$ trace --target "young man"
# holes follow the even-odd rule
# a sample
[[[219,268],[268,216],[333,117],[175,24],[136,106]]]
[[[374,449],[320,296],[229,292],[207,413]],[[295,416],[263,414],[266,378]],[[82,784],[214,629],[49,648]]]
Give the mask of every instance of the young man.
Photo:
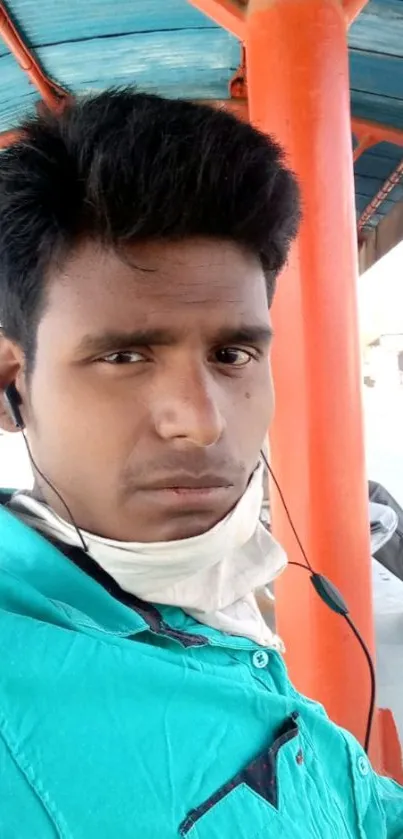
[[[276,276],[284,264],[299,218],[298,189],[275,143],[220,111],[128,92],[109,92],[70,106],[61,117],[41,116],[24,125],[22,139],[0,156],[0,378],[3,428],[23,428],[35,470],[34,493],[3,494],[0,515],[0,836],[9,839],[175,839],[259,839],[265,837],[339,839],[396,839],[403,834],[403,791],[375,775],[355,739],[329,722],[322,709],[297,693],[288,680],[280,653],[281,643],[264,622],[254,597],[284,568],[284,554],[258,522],[262,495],[260,453],[272,412],[268,315]]]

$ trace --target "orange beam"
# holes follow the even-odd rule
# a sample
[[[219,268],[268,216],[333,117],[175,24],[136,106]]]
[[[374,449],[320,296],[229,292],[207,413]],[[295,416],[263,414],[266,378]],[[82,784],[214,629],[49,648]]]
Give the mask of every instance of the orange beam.
[[[189,0],[189,2],[213,20],[219,25],[226,29],[241,40],[244,40],[245,28],[245,17],[247,4],[241,0]],[[367,4],[368,0],[341,0],[344,13],[348,27],[352,24]]]
[[[189,0],[190,3],[210,18],[217,24],[227,30],[237,38],[243,40],[245,33],[245,8],[244,3],[239,0]]]
[[[369,135],[363,135],[361,139],[359,140],[358,144],[354,150],[353,154],[353,158],[354,164],[364,152],[375,145],[376,141]]]
[[[368,0],[342,0],[342,4],[345,16],[346,17],[348,26],[350,26],[359,15],[363,9],[367,4]]]
[[[39,92],[46,106],[51,110],[58,112],[63,107],[67,97],[67,92],[49,79],[43,71],[34,55],[30,50],[14,25],[6,8],[4,3],[0,0],[0,36],[22,69]]]
[[[273,367],[277,393],[277,411],[270,437],[273,467],[312,567],[332,579],[345,596],[353,618],[370,649],[374,650],[368,510],[362,419],[360,357],[356,295],[356,278],[358,270],[351,135],[349,77],[345,19],[338,0],[250,0],[246,41],[250,117],[253,124],[280,141],[301,183],[304,217],[299,239],[280,283],[273,311],[276,339],[273,352]],[[300,691],[323,702],[332,718],[363,740],[370,699],[368,667],[358,643],[345,622],[325,607],[312,588],[308,574],[291,566],[276,588],[278,628],[285,641],[290,674]],[[274,486],[271,493],[274,530],[293,562],[304,562]]]
[[[351,124],[353,133],[359,140],[364,137],[372,139],[374,145],[381,142],[388,142],[397,145],[403,145],[403,130],[381,124],[354,117],[352,117]]]

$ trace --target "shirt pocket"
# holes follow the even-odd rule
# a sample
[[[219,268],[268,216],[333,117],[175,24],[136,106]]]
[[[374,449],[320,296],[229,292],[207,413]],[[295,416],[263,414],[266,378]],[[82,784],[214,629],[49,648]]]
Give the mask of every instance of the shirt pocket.
[[[343,804],[343,797],[338,789],[333,789],[327,776],[326,768],[317,757],[314,747],[303,720],[296,713],[285,720],[272,745],[268,748],[207,800],[190,812],[179,828],[179,835],[184,839],[267,839],[271,836],[281,839],[349,839],[357,837]]]
[[[300,752],[300,736],[298,722],[298,714],[294,714],[285,721],[272,745],[258,756],[239,773],[199,806],[191,811],[179,827],[179,835],[184,839],[242,839],[257,839],[268,836],[268,829],[275,824],[278,831],[280,827],[279,816],[279,781],[278,764],[287,759],[287,752],[290,760],[296,763]],[[276,831],[276,839],[290,834]],[[293,830],[293,839],[304,836]]]

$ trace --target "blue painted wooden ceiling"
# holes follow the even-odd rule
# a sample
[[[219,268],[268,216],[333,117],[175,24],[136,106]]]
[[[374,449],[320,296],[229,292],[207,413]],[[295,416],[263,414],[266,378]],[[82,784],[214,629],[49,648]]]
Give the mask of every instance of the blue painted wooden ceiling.
[[[74,91],[89,91],[115,84],[136,83],[140,89],[158,92],[169,97],[182,96],[195,99],[222,99],[228,97],[228,82],[239,64],[240,50],[238,42],[183,0],[52,0],[8,0],[7,7],[19,29],[36,52],[45,70],[57,81]],[[403,129],[403,0],[370,0],[349,31],[352,115]],[[4,44],[0,40],[0,131],[11,128],[33,105],[38,96]],[[355,166],[357,215],[361,213],[403,157],[403,147],[383,143],[364,153]],[[403,196],[403,185],[397,185],[370,222],[374,226]]]

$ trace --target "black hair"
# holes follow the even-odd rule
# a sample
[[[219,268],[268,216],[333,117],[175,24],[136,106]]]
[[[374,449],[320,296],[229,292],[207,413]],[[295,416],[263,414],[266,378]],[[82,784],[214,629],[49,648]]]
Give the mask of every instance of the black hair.
[[[275,278],[286,261],[289,246],[297,231],[300,213],[299,189],[295,178],[285,165],[282,149],[271,139],[221,109],[139,93],[130,89],[112,90],[70,102],[59,116],[43,111],[21,125],[21,139],[0,153],[0,322],[5,335],[23,347],[28,363],[34,359],[37,327],[45,305],[47,277],[52,264],[70,250],[79,239],[88,237],[116,250],[138,241],[200,236],[230,239],[259,255],[267,280],[269,306],[274,292]]]

